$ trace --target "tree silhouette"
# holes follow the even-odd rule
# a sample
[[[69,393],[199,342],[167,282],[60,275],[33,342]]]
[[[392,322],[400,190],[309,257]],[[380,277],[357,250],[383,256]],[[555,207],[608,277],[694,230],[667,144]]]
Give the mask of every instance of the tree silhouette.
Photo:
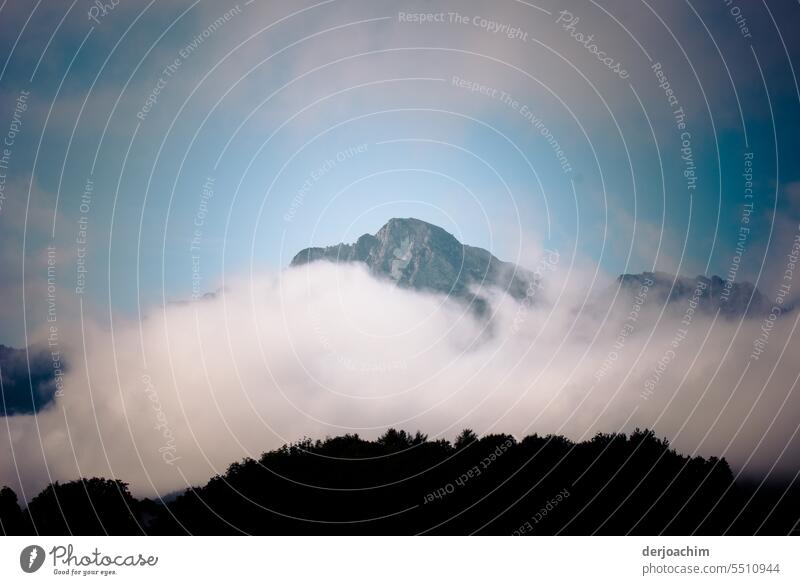
[[[532,435],[517,441],[512,435],[496,434],[479,437],[467,428],[453,442],[390,428],[373,442],[351,434],[314,441],[308,438],[263,454],[258,460],[248,458],[231,464],[224,474],[213,477],[205,485],[191,488],[167,503],[133,499],[122,481],[94,478],[47,486],[21,513],[15,494],[8,487],[0,491],[0,519],[4,533],[49,534],[492,534],[790,534],[800,517],[800,494],[795,486],[736,483],[725,459],[682,456],[651,430],[597,435],[579,444],[559,435]]]
[[[129,492],[127,484],[122,481],[92,478],[63,483],[55,482],[31,500],[27,510],[27,515],[32,529],[40,534],[55,535],[117,535],[141,533],[137,519],[137,511],[138,503]]]
[[[0,528],[4,535],[16,535],[21,533],[22,529],[22,512],[19,505],[16,493],[10,488],[5,486],[0,489]]]
[[[454,443],[454,447],[459,450],[467,446],[472,443],[478,439],[477,435],[470,429],[464,429],[457,437]]]

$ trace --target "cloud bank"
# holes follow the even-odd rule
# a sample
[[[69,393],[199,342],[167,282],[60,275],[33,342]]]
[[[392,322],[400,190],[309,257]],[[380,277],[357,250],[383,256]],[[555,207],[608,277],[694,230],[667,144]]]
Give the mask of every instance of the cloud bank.
[[[65,378],[63,395],[36,415],[3,418],[11,440],[2,442],[0,482],[21,488],[29,498],[48,482],[86,476],[114,476],[129,482],[135,494],[162,494],[203,482],[235,461],[307,436],[314,438],[353,432],[372,438],[392,426],[450,438],[466,426],[482,433],[507,432],[517,435],[559,433],[577,440],[597,433],[651,426],[682,452],[726,456],[736,470],[748,474],[794,475],[798,462],[797,424],[800,405],[797,395],[795,312],[776,319],[729,320],[692,311],[688,300],[683,306],[663,305],[650,290],[593,295],[584,274],[556,267],[543,287],[520,303],[494,290],[492,319],[482,319],[456,300],[398,288],[374,278],[360,267],[322,263],[230,282],[215,298],[157,308],[140,322],[116,322],[110,331],[84,323],[85,339],[69,342],[71,369]],[[754,343],[768,327],[769,333],[758,357],[752,358]]]

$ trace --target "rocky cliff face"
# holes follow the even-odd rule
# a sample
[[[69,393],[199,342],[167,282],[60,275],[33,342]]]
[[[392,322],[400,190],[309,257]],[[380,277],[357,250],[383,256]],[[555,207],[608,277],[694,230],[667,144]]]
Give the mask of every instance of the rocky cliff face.
[[[502,262],[484,249],[464,245],[443,229],[420,220],[409,218],[405,219],[392,219],[374,235],[364,234],[353,244],[340,244],[324,248],[307,248],[296,255],[290,265],[296,266],[320,260],[364,263],[374,275],[394,281],[398,286],[444,294],[475,303],[480,311],[487,307],[480,291],[490,287],[499,288],[518,300],[524,298],[528,286],[534,279],[533,274],[510,263]]]

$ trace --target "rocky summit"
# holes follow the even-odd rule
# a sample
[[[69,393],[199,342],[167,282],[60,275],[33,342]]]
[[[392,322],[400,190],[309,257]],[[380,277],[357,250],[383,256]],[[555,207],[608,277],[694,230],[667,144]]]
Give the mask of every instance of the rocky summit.
[[[511,263],[501,261],[486,250],[462,244],[452,235],[438,226],[413,218],[396,218],[388,221],[375,235],[364,234],[354,244],[340,244],[328,247],[313,247],[302,250],[292,260],[291,267],[321,260],[340,263],[358,262],[365,264],[374,275],[394,281],[400,287],[445,294],[474,304],[480,312],[487,308],[486,299],[481,296],[481,290],[496,288],[519,300],[524,298],[529,286],[535,279],[534,274]]]

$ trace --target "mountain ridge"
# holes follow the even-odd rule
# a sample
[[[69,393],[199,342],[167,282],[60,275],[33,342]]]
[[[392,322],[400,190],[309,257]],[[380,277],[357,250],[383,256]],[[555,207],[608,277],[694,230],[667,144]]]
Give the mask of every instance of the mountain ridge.
[[[729,282],[716,275],[709,277],[702,275],[688,277],[657,271],[652,272],[647,271],[637,274],[622,274],[616,280],[622,288],[632,291],[650,282],[648,288],[656,293],[659,303],[666,304],[695,301],[703,311],[713,313],[719,311],[721,315],[731,317],[767,315],[771,308],[771,304],[763,294],[750,282]],[[783,312],[791,310],[787,308]]]
[[[364,234],[351,244],[342,243],[326,247],[311,247],[301,250],[291,261],[290,268],[320,261],[339,263],[363,263],[374,276],[393,281],[400,287],[440,293],[476,304],[480,313],[489,306],[481,290],[490,286],[502,290],[520,302],[540,285],[540,275],[509,262],[502,261],[484,249],[463,244],[443,228],[415,218],[392,218],[374,234]],[[648,281],[651,297],[668,304],[696,299],[700,310],[719,313],[728,317],[766,315],[772,308],[767,298],[750,282],[729,282],[716,275],[689,277],[660,272],[645,272],[635,274],[621,274],[615,281],[626,291],[632,294]]]

